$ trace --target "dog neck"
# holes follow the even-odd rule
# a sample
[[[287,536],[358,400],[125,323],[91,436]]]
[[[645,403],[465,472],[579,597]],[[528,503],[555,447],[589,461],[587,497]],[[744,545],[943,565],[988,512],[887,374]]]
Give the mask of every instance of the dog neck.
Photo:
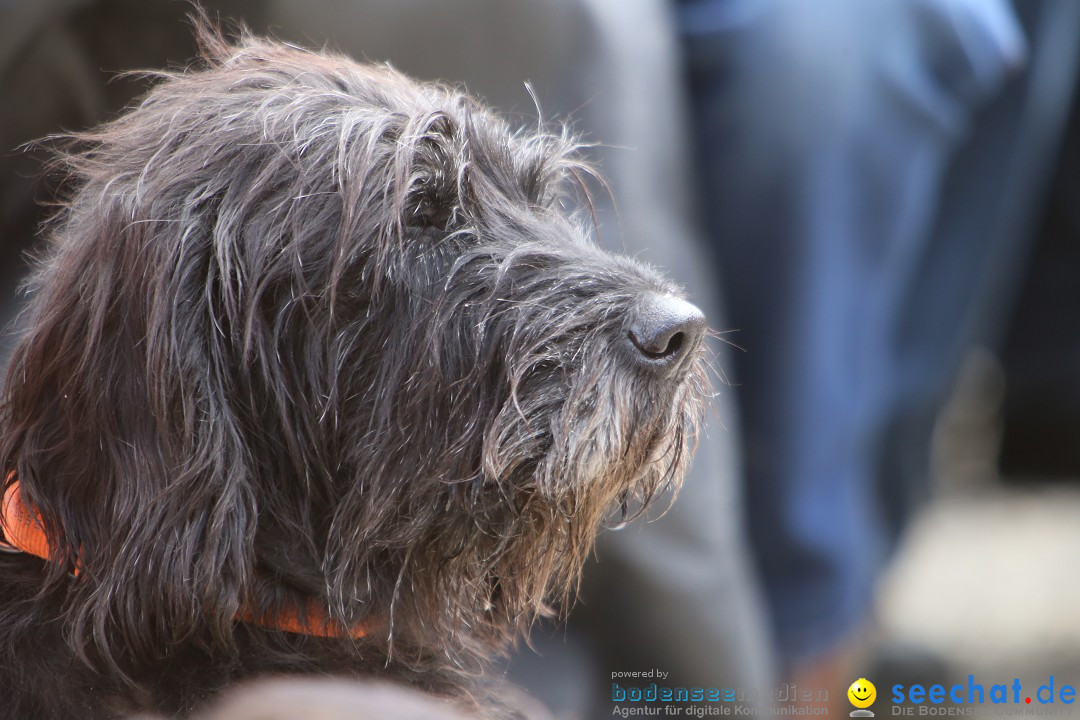
[[[4,494],[0,515],[0,550],[30,554],[51,562],[53,559],[40,515],[23,500],[19,484],[12,473],[9,477],[10,484]],[[283,632],[321,637],[362,639],[368,633],[365,623],[346,628],[329,617],[313,598],[308,601],[305,607],[276,612],[259,611],[251,607],[239,609],[236,620]],[[72,574],[78,576],[79,570],[77,565]]]

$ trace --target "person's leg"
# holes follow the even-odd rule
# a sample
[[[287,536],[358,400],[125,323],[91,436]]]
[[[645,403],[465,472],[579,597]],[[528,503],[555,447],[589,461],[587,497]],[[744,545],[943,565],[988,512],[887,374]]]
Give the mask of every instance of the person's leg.
[[[1061,143],[1080,68],[1080,4],[1070,0],[1043,0],[1015,6],[1031,44],[1026,70],[976,116],[972,132],[951,163],[941,190],[941,201],[928,244],[902,302],[905,312],[893,329],[893,361],[891,394],[883,396],[876,422],[883,443],[877,468],[891,533],[898,534],[912,509],[924,498],[933,422],[966,354],[976,343],[994,349],[1001,339],[1027,259],[1033,233]]]
[[[879,438],[870,420],[891,387],[893,333],[928,242],[938,196],[949,158],[965,135],[972,107],[995,90],[1023,56],[1023,40],[1007,5],[997,2],[820,0],[764,0],[730,4],[739,10],[726,24],[720,14],[705,22],[690,2],[683,17],[711,233],[736,340],[747,352],[737,355],[738,395],[744,421],[750,529],[769,599],[781,657],[791,669],[818,659],[844,657],[842,647],[869,610],[873,581],[887,551],[875,480]]]

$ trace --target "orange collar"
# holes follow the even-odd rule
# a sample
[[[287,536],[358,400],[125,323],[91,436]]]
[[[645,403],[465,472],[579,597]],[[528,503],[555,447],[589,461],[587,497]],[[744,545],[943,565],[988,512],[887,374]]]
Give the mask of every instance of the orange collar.
[[[0,537],[0,547],[16,550],[46,559],[51,556],[40,516],[21,501],[21,494],[18,481],[13,481],[4,493],[2,507],[0,511],[0,529],[4,537]],[[12,481],[14,472],[7,478]]]
[[[23,501],[18,480],[12,482],[5,492],[0,510],[0,548],[30,554],[49,561],[51,555],[41,516],[29,505]],[[249,608],[241,609],[237,614],[238,620],[285,632],[322,637],[348,637],[359,639],[367,635],[367,626],[362,624],[349,628],[342,628],[340,624],[328,618],[315,601],[310,600],[303,613],[296,609],[275,614],[258,613]],[[9,481],[15,476],[12,471]],[[78,567],[74,572],[78,576]]]

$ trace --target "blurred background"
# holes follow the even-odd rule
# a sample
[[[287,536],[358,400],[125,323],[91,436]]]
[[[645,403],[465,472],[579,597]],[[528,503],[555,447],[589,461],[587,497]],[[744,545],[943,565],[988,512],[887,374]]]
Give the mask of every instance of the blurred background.
[[[1080,41],[1080,1],[1060,0],[216,0],[203,3],[213,13],[296,43],[393,65],[418,77],[463,85],[522,125],[564,121],[595,146],[587,149],[614,189],[597,207],[599,242],[658,264],[684,285],[718,332],[710,352],[718,385],[695,465],[678,501],[664,517],[604,536],[567,629],[544,626],[503,671],[565,719],[610,717],[612,672],[661,669],[671,684],[745,688],[748,703],[770,703],[754,690],[789,682],[829,691],[833,715],[849,711],[843,692],[859,676],[879,686],[967,679],[1080,682],[1080,111],[1076,110]],[[149,82],[121,71],[188,66],[195,55],[186,3],[157,0],[0,0],[0,320],[0,359],[18,339],[18,284],[59,183],[41,173],[48,153],[26,142],[107,121],[147,91]]]

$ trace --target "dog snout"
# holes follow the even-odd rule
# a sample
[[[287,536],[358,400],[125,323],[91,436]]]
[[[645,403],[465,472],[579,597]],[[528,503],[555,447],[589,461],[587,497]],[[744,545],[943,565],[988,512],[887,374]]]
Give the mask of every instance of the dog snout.
[[[680,298],[668,295],[648,295],[638,306],[631,317],[627,330],[628,341],[634,362],[667,377],[685,371],[688,364],[686,358],[695,356],[703,341],[706,325],[704,314],[694,305]]]

